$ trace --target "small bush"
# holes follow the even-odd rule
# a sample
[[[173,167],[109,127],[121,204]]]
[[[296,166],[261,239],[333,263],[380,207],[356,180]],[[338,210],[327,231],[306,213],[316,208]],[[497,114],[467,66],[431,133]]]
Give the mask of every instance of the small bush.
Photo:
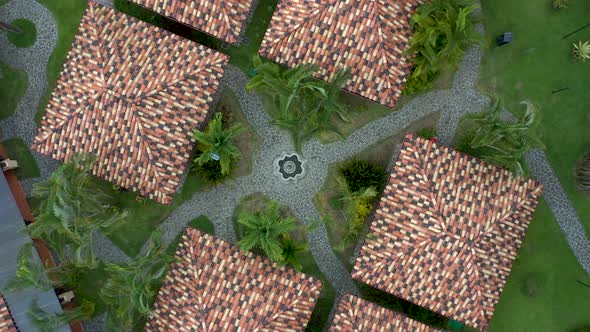
[[[553,2],[552,4],[554,9],[560,9],[567,8],[569,0],[553,0]]]
[[[578,164],[576,168],[575,174],[577,185],[579,190],[585,192],[590,193],[590,153],[588,153]]]
[[[435,138],[437,134],[437,132],[436,128],[430,127],[426,127],[428,128],[423,128],[417,131],[416,134],[418,136],[425,139],[430,139],[428,140]]]
[[[583,41],[578,41],[578,43],[574,43],[573,45],[572,52],[573,57],[577,60],[581,62],[585,62],[589,60],[590,60],[590,43],[589,41],[581,42]]]
[[[195,163],[192,164],[192,170],[197,173],[201,175],[208,181],[214,184],[218,183],[228,178],[230,174],[222,174],[221,164],[219,162],[211,160],[202,165]]]
[[[526,277],[522,285],[521,290],[525,296],[533,298],[538,296],[542,290],[543,286],[543,280],[541,275],[537,273],[529,273]]]
[[[359,192],[366,188],[372,187],[379,192],[386,180],[387,175],[384,169],[371,163],[366,161],[353,159],[344,165],[340,170],[340,172],[348,185],[351,192]]]

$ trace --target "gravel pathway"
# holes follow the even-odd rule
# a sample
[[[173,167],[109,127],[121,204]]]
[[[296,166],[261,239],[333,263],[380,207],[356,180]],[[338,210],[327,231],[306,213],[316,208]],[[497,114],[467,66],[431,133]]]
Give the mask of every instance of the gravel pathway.
[[[37,28],[37,39],[34,45],[28,48],[18,48],[9,42],[5,33],[0,33],[0,60],[12,67],[25,70],[28,76],[29,84],[27,91],[20,101],[15,111],[15,115],[0,121],[0,128],[4,138],[17,137],[24,140],[27,145],[31,145],[37,130],[37,125],[33,119],[38,107],[39,100],[44,94],[47,87],[47,77],[46,66],[49,58],[56,44],[57,36],[57,29],[51,12],[43,6],[33,0],[12,0],[0,8],[0,21],[9,22],[19,18],[25,18],[33,22]],[[38,153],[33,152],[41,173],[41,178],[22,180],[25,191],[30,192],[33,183],[46,178],[54,171],[58,164],[56,161]]]

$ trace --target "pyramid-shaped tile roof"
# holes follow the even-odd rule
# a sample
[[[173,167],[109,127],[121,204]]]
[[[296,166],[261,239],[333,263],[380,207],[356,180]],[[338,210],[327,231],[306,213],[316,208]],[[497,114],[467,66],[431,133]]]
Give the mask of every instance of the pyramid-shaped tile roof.
[[[439,330],[412,319],[404,315],[382,307],[378,305],[349,294],[341,298],[339,303],[332,323],[329,329],[330,332],[354,332],[377,331],[398,331],[403,332],[407,331],[418,332],[435,332]]]
[[[245,31],[254,0],[203,0],[199,1],[181,0],[130,0],[132,2],[194,28],[232,44],[239,43],[241,34]]]
[[[228,58],[222,54],[99,4],[90,1],[43,119],[33,144],[35,150],[59,160],[66,160],[76,153],[90,153],[98,156],[98,162],[93,170],[93,174],[162,203],[169,204],[180,183],[193,148],[191,137],[192,129],[203,127],[212,101]]]
[[[7,304],[1,293],[0,295],[0,331],[7,332],[17,332],[18,330],[16,326]]]
[[[321,67],[317,77],[330,80],[340,69],[349,69],[352,76],[344,88],[349,91],[390,107],[394,107],[401,94],[403,86],[410,72],[412,66],[409,57],[403,53],[409,46],[409,41],[412,35],[410,23],[411,17],[422,0],[285,0],[280,2],[274,14],[259,51],[260,55],[289,67],[312,63]]]
[[[537,204],[542,194],[542,186],[533,180],[514,177],[510,172],[436,143],[410,134],[405,138],[401,151],[370,226],[369,234],[360,251],[353,269],[353,278],[478,329],[486,331]]]
[[[176,262],[172,263],[158,295],[153,311],[147,322],[145,331],[303,331],[310,317],[321,290],[321,283],[316,279],[286,267],[280,267],[263,257],[247,252],[241,251],[238,247],[192,228],[186,228],[176,252]]]

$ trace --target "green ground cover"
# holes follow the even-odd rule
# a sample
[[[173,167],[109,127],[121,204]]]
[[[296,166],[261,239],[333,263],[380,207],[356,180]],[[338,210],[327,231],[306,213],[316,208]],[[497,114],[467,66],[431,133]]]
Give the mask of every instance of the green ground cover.
[[[551,212],[545,202],[541,202],[530,225],[517,259],[490,325],[490,332],[510,331],[529,332],[537,331],[552,332],[569,332],[581,326],[590,326],[590,289],[580,284],[575,280],[584,278],[585,273],[578,263],[561,232]]]
[[[302,268],[301,272],[315,277],[322,282],[322,289],[318,300],[315,306],[310,320],[305,331],[323,331],[324,326],[328,323],[329,314],[336,298],[336,293],[329,282],[322,273],[316,263],[311,253],[303,253],[299,258]],[[235,208],[233,216],[233,223],[238,241],[243,235],[242,227],[237,221],[238,216],[243,212],[256,213],[260,212],[272,201],[259,192],[248,196],[243,197],[239,203]],[[290,232],[291,238],[297,242],[306,240],[301,230]],[[283,206],[281,209],[282,214],[286,217],[290,216],[295,217],[292,211]]]
[[[31,21],[27,19],[18,19],[9,23],[13,26],[16,27],[22,31],[20,33],[12,32],[7,32],[7,36],[9,41],[14,45],[19,48],[26,48],[31,46],[35,43],[37,36],[37,30],[35,24]]]
[[[16,169],[16,173],[19,179],[35,178],[40,176],[40,172],[35,160],[31,152],[26,144],[23,140],[16,138],[11,138],[13,139],[8,139],[1,142],[1,143],[12,160],[17,160],[20,168]]]
[[[39,123],[44,115],[47,104],[56,85],[57,80],[61,72],[68,52],[70,48],[82,16],[87,6],[87,0],[35,0],[50,10],[57,24],[58,32],[57,43],[49,59],[47,66],[47,72],[48,86],[44,96],[41,98],[35,118],[36,122]]]
[[[26,71],[12,68],[4,63],[0,62],[0,86],[2,87],[0,90],[0,104],[3,105],[0,109],[0,120],[8,117],[14,114],[19,101],[22,98],[26,91],[28,83],[28,79]]]
[[[587,131],[590,124],[590,94],[588,94],[588,77],[590,77],[590,63],[577,63],[571,56],[572,44],[580,40],[590,40],[590,27],[580,31],[567,38],[562,37],[589,23],[590,2],[583,0],[569,0],[569,8],[555,11],[551,6],[551,1],[541,0],[520,1],[504,0],[484,0],[483,5],[483,13],[487,32],[486,43],[489,47],[485,53],[481,82],[483,88],[491,93],[495,92],[504,99],[508,108],[512,110],[520,109],[517,104],[524,99],[531,99],[539,108],[543,117],[543,140],[547,147],[546,154],[548,158],[579,214],[588,234],[590,234],[590,198],[576,191],[573,170],[576,163],[586,151],[590,151],[590,136]],[[514,35],[513,43],[499,48],[493,46],[494,37],[505,31],[512,31]],[[559,92],[551,93],[561,89],[568,89]]]

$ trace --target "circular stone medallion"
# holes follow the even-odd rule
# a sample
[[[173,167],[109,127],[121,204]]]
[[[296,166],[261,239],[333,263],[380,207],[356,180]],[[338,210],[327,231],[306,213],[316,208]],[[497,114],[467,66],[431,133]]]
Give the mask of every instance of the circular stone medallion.
[[[282,156],[276,159],[274,165],[275,174],[278,175],[281,180],[288,182],[295,182],[299,179],[303,177],[305,173],[304,165],[305,161],[301,159],[299,155],[295,153],[289,154],[283,153]]]

